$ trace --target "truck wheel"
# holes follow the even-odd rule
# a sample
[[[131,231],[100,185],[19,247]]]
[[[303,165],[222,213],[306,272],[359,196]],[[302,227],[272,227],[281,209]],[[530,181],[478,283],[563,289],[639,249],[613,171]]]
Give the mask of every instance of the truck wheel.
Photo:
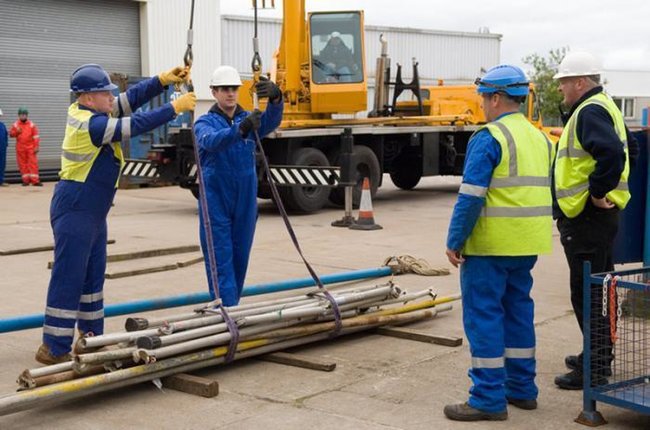
[[[330,190],[326,187],[304,187],[292,186],[279,188],[281,198],[287,209],[295,212],[304,213],[311,213],[319,210],[326,204]],[[291,165],[310,166],[330,166],[329,161],[323,152],[314,148],[299,148],[293,155]]]
[[[356,184],[353,189],[353,203],[354,207],[358,207],[360,201],[363,182],[364,177],[368,177],[370,181],[371,193],[371,197],[375,196],[380,183],[381,175],[381,169],[376,155],[369,147],[360,145],[353,148],[353,164],[352,179]],[[329,197],[331,203],[341,206],[345,204],[344,187],[339,187],[331,190]],[[340,153],[338,149],[333,155],[333,165],[340,166],[339,157]]]
[[[422,160],[416,155],[405,154],[397,156],[392,164],[392,168],[390,174],[391,179],[395,186],[404,190],[411,190],[418,184],[422,176]]]

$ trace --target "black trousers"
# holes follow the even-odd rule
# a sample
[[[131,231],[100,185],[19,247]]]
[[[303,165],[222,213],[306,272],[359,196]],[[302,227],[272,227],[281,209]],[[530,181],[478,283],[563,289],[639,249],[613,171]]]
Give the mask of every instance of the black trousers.
[[[570,280],[571,302],[581,331],[583,331],[583,263],[588,260],[591,264],[591,273],[613,271],[612,253],[613,243],[618,230],[619,209],[607,209],[596,208],[589,199],[584,210],[575,218],[559,217],[557,224],[560,236],[570,271]],[[602,317],[602,285],[592,284],[591,296],[592,310],[590,318],[592,334],[591,350],[592,356],[592,373],[603,375],[609,369],[612,358],[612,345],[610,335],[610,325],[609,316]]]

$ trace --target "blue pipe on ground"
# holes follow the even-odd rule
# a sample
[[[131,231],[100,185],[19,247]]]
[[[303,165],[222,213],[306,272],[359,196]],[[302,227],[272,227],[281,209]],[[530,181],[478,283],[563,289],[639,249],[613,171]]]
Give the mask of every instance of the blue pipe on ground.
[[[147,311],[183,306],[209,302],[211,300],[208,292],[195,293],[151,299],[133,301],[113,304],[105,306],[105,317],[117,316]],[[273,283],[253,285],[244,288],[242,296],[250,296],[291,290],[313,286],[315,285],[312,277],[286,280]],[[323,284],[329,284],[390,275],[392,271],[388,266],[383,267],[336,273],[321,276],[320,278]],[[0,319],[0,333],[10,332],[34,328],[42,327],[44,318],[43,314],[31,314]]]

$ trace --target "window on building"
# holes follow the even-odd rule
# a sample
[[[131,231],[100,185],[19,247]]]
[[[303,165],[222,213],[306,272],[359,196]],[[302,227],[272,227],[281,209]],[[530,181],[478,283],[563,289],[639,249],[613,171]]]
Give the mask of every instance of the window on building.
[[[634,118],[635,114],[634,115],[635,100],[632,98],[613,97],[613,100],[618,107],[622,112],[625,119],[630,119]]]

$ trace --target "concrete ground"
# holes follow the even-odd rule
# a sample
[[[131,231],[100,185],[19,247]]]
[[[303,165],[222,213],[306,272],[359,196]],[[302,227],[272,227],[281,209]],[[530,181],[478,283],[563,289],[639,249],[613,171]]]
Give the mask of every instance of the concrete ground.
[[[554,387],[553,377],[564,371],[563,356],[580,351],[581,337],[569,302],[568,269],[556,234],[553,254],[541,257],[534,271],[536,309],[539,410],[525,411],[510,407],[507,422],[465,424],[448,421],[441,412],[445,404],[465,401],[470,384],[467,374],[469,352],[466,339],[461,347],[453,348],[369,334],[360,334],[297,349],[302,354],[336,361],[337,370],[327,373],[249,359],[221,368],[206,369],[196,374],[218,380],[221,392],[216,398],[206,399],[170,390],[159,391],[153,384],[147,383],[62,404],[0,417],[0,429],[89,429],[148,428],[163,429],[440,429],[491,428],[584,429],[573,421],[582,409],[582,391],[562,391]],[[427,178],[411,193],[393,188],[389,177],[373,202],[376,220],[385,229],[369,232],[332,228],[330,222],[341,217],[341,209],[329,208],[313,215],[291,217],[305,254],[320,274],[381,266],[387,256],[409,254],[426,259],[433,267],[450,267],[444,255],[446,233],[460,179],[456,178]],[[189,192],[175,187],[120,190],[109,218],[109,237],[117,241],[109,247],[109,254],[198,243],[198,223],[196,202]],[[54,184],[47,182],[43,188],[12,186],[0,189],[0,249],[48,244],[52,242],[48,208]],[[11,256],[0,256],[0,318],[42,312],[50,273],[46,263],[52,259],[51,251]],[[282,221],[268,200],[261,207],[247,285],[308,276],[285,231]],[[106,304],[203,291],[206,287],[204,267],[200,264],[177,270],[105,281]],[[15,380],[20,371],[37,366],[32,356],[40,342],[40,329],[0,334],[0,394],[10,394],[16,389]],[[451,267],[451,276],[433,277],[402,275],[395,280],[409,292],[431,287],[442,296],[459,291],[459,271]],[[649,429],[650,418],[620,408],[598,405],[612,429]],[[463,336],[459,302],[450,313],[412,327],[438,335]],[[106,332],[121,331],[125,317],[107,318]],[[167,259],[143,259],[141,268]],[[146,314],[163,315],[179,313],[179,308]],[[109,271],[118,271],[123,263],[109,264]],[[363,284],[385,282],[381,279],[359,282]]]

